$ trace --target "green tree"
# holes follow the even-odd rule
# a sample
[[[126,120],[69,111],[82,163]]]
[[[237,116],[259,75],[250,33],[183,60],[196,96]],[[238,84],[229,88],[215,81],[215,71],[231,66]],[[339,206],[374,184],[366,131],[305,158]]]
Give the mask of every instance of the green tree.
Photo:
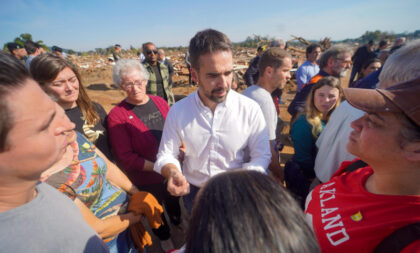
[[[41,46],[46,50],[48,50],[48,48],[44,43],[42,40],[34,41],[32,35],[29,33],[22,33],[24,34],[20,34],[20,36],[15,38],[13,41],[13,42],[18,44],[22,46],[24,46],[25,42],[29,40],[33,41]],[[3,47],[4,51],[7,47],[7,43],[5,43]]]

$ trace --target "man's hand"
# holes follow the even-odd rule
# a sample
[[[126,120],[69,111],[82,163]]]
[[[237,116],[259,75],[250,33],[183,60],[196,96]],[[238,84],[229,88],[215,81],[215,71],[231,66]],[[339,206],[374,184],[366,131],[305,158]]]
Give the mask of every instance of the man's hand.
[[[168,191],[171,195],[176,196],[182,196],[188,194],[190,190],[190,187],[188,182],[183,174],[172,164],[168,164],[162,167],[162,175],[166,178],[168,179],[167,188]]]
[[[174,196],[182,196],[188,194],[190,190],[190,186],[185,177],[182,173],[178,172],[176,172],[168,178],[168,180],[167,189],[170,194]]]

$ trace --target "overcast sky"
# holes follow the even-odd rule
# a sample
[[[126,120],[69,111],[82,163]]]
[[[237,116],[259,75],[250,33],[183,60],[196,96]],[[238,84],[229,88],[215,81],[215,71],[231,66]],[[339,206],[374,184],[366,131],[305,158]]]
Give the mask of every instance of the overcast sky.
[[[94,0],[90,1],[72,0],[65,1],[31,0],[0,0],[0,46],[23,33],[31,33],[34,40],[43,40],[47,46],[57,45],[64,48],[84,51],[108,47],[118,42],[125,49],[131,46],[140,47],[145,41],[152,41],[158,46],[187,46],[190,38],[198,31],[207,28],[213,28],[226,33],[233,42],[243,41],[247,36],[258,35],[282,38],[288,40],[293,35],[316,40],[326,37],[336,40],[359,37],[367,30],[378,30],[398,33],[405,32],[412,32],[420,29],[420,0],[364,0],[288,1],[278,0],[266,1],[212,0],[208,1],[194,0],[179,1],[175,0],[145,1],[141,0]]]

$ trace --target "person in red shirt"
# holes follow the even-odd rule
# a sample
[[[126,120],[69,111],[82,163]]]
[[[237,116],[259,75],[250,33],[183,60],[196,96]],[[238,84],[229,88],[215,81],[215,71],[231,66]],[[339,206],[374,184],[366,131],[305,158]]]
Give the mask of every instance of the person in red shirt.
[[[379,87],[390,87],[373,90],[351,88],[343,90],[348,103],[359,109],[365,111],[365,115],[351,123],[352,130],[347,147],[348,151],[362,160],[368,165],[350,172],[349,168],[353,162],[343,162],[340,168],[332,177],[330,181],[316,187],[307,197],[305,211],[307,220],[313,228],[321,248],[322,252],[373,252],[386,243],[395,231],[414,223],[420,224],[420,107],[418,101],[420,94],[420,73],[418,67],[420,56],[420,39],[393,54],[385,65],[380,77]],[[407,235],[415,238],[404,243],[390,243],[396,249],[386,248],[387,252],[420,252],[420,240],[412,235],[416,234],[412,232]]]

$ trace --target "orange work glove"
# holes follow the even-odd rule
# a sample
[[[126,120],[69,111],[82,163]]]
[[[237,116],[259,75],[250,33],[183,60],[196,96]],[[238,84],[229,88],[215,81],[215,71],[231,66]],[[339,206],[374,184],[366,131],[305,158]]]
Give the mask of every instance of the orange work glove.
[[[141,214],[145,215],[151,228],[158,229],[163,223],[161,217],[163,210],[162,206],[158,202],[154,196],[147,192],[141,191],[133,194],[129,202],[128,209],[129,212],[132,212],[138,215]]]
[[[146,245],[151,246],[153,245],[151,237],[147,231],[144,228],[141,222],[140,222],[130,226],[130,230],[132,238],[140,253],[142,253]]]

